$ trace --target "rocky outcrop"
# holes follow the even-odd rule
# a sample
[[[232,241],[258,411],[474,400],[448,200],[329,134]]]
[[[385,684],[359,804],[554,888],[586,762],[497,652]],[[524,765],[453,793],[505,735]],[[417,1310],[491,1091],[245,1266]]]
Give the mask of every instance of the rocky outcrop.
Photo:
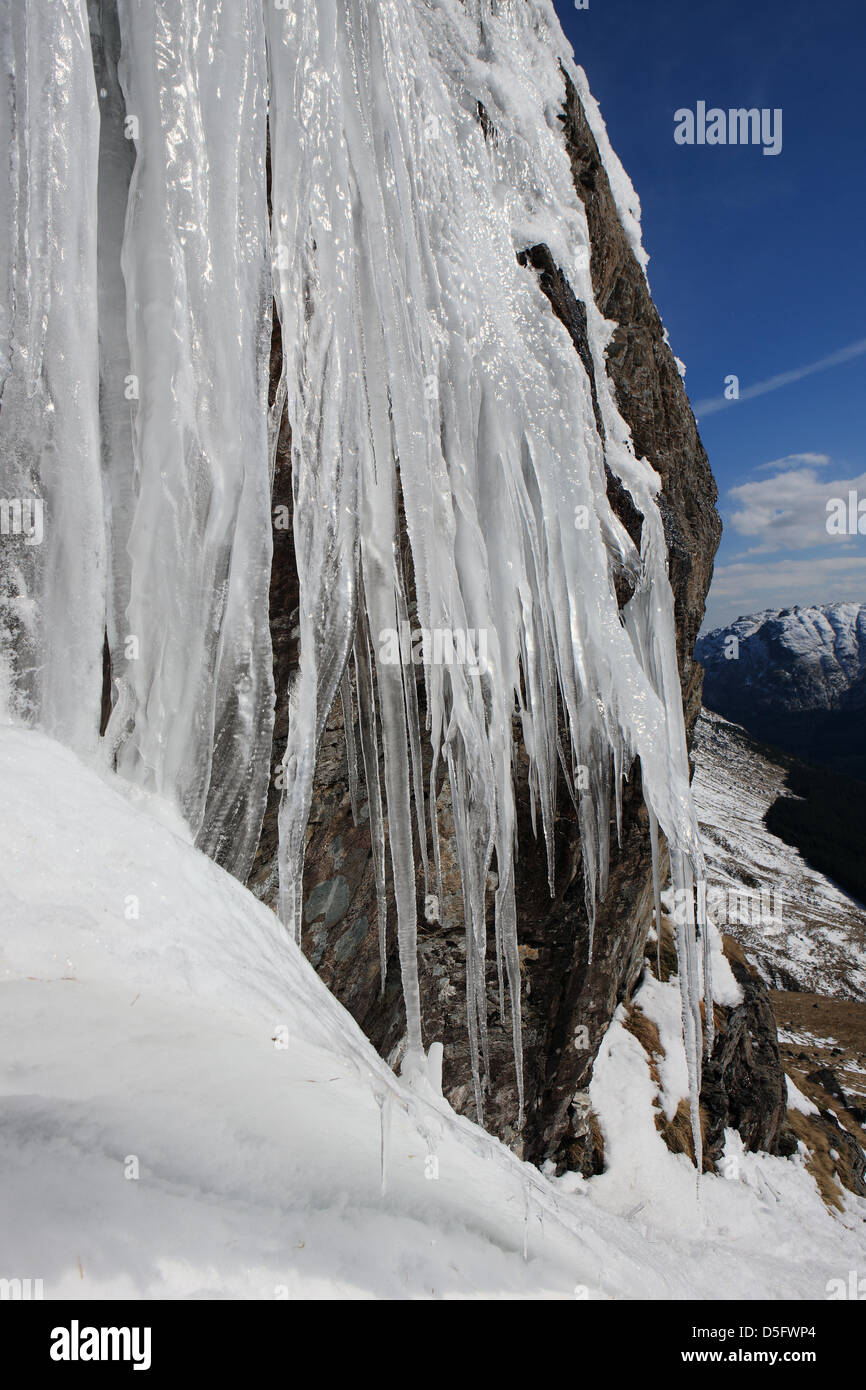
[[[703,1115],[705,1164],[713,1168],[723,1155],[726,1128],[738,1130],[746,1149],[788,1155],[796,1148],[786,1127],[787,1091],[778,1042],[776,1021],[767,989],[736,943],[726,937],[724,950],[743,995],[742,1003],[731,1009],[716,1009],[716,1036],[712,1055],[704,1065],[701,1098]]]
[[[787,1122],[787,1087],[778,1041],[776,1021],[768,990],[733,938],[723,937],[724,951],[743,996],[739,1005],[716,1005],[714,1011],[715,1034],[711,1055],[703,1060],[700,1100],[700,1117],[704,1172],[717,1172],[725,1151],[726,1130],[738,1130],[746,1151],[760,1150],[788,1158],[796,1149],[797,1142]],[[664,1051],[657,1026],[636,1001],[625,1011],[624,1024],[644,1049],[652,1078],[662,1088],[660,1065]],[[670,1118],[659,1105],[655,1118],[656,1126],[671,1152],[687,1154],[694,1162],[694,1144],[688,1099],[683,1098]],[[660,947],[648,953],[645,968],[663,982],[668,982],[678,971],[673,929],[663,913]]]
[[[618,1004],[628,997],[642,966],[651,910],[649,838],[637,767],[624,790],[622,838],[618,846],[614,830],[608,894],[597,915],[594,960],[588,963],[588,930],[576,812],[562,790],[555,825],[555,894],[550,896],[544,847],[533,838],[525,778],[521,781],[517,897],[522,980],[527,1108],[525,1128],[518,1134],[516,1084],[509,1019],[500,1020],[494,969],[488,981],[490,1008],[490,1088],[485,1100],[484,1124],[533,1161],[590,1171],[600,1162],[585,1097],[596,1052]],[[606,316],[619,324],[608,354],[608,369],[621,413],[631,427],[637,451],[648,458],[663,480],[662,509],[669,548],[686,716],[690,732],[700,708],[700,671],[691,660],[720,532],[714,484],[680,376],[645,280],[620,224],[604,168],[575,89],[566,77],[562,121],[577,190],[585,205],[592,244],[591,270],[596,301]],[[384,991],[380,989],[375,885],[366,808],[355,826],[349,804],[343,712],[339,700],[331,713],[320,753],[307,846],[303,949],[319,973],[385,1057],[397,1061],[405,1024],[397,958],[395,915],[389,884],[388,970]],[[444,1044],[444,1090],[455,1110],[474,1115],[465,1003],[463,903],[450,824],[449,792],[446,781],[438,789],[443,865],[443,893],[435,922],[425,920],[422,878],[419,874],[419,963],[425,1045]],[[290,545],[281,545],[278,532],[272,592],[272,620],[278,693],[276,749],[284,745],[287,676],[292,669],[297,585]],[[587,313],[546,247],[526,247],[525,259],[585,361]],[[275,901],[276,792],[273,788],[251,886],[269,902]],[[640,521],[623,489],[609,479],[611,502],[632,535]],[[290,498],[288,440],[281,438],[275,481],[279,495]]]
[[[770,994],[779,1029],[782,1061],[786,1072],[806,1101],[788,1109],[787,1125],[795,1140],[804,1146],[804,1161],[829,1207],[844,1209],[844,1189],[866,1197],[866,1003],[814,993],[776,990]]]

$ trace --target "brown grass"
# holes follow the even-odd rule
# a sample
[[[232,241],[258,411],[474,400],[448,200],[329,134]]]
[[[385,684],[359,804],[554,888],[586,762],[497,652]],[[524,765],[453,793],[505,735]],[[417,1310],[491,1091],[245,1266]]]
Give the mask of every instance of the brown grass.
[[[831,1141],[827,1132],[817,1117],[788,1109],[787,1120],[796,1137],[805,1144],[808,1154],[805,1163],[806,1169],[815,1180],[825,1204],[840,1211],[844,1210],[842,1190],[837,1172],[837,1163],[830,1157]],[[840,1155],[840,1164],[845,1155],[843,1151]]]

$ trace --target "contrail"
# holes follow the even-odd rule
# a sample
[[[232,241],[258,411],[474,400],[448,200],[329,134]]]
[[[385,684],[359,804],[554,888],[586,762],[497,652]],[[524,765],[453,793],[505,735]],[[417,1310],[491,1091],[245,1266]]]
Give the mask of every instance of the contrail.
[[[866,337],[809,365],[776,375],[743,390],[735,400],[729,400],[723,397],[714,397],[703,400],[693,407],[695,415],[699,417],[714,413],[748,399],[753,399],[792,383],[812,374],[840,365],[866,352]]]

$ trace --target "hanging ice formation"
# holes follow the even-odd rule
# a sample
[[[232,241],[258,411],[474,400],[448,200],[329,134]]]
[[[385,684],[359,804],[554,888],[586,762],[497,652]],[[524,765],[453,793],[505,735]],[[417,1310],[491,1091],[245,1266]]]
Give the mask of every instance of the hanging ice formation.
[[[559,120],[563,65],[581,91],[638,255],[632,195],[547,0],[21,0],[0,18],[4,91],[0,117],[8,158],[2,211],[0,365],[3,495],[45,499],[45,542],[1,550],[0,607],[5,700],[10,716],[40,723],[85,752],[97,744],[105,632],[116,690],[104,744],[121,774],[173,800],[201,845],[243,878],[254,854],[267,785],[273,709],[268,621],[270,457],[267,388],[272,295],[279,313],[293,457],[295,550],[300,584],[300,666],[292,688],[280,824],[280,909],[289,929],[300,934],[304,849],[318,743],[338,688],[350,708],[355,683],[382,917],[387,815],[411,1067],[424,1065],[416,957],[415,846],[434,890],[439,862],[435,785],[443,767],[450,785],[465,906],[469,1030],[479,1113],[486,1051],[486,884],[495,862],[495,946],[501,992],[507,978],[518,1076],[521,1068],[520,994],[513,870],[516,838],[512,717],[519,718],[552,879],[556,779],[562,773],[578,801],[589,927],[607,884],[610,795],[639,758],[657,867],[659,825],[670,843],[674,886],[690,893],[703,868],[693,813],[657,474],[636,455],[607,383],[604,354],[611,329],[593,303],[586,219],[574,189]],[[425,664],[423,730],[413,675],[387,657],[382,635],[405,622],[410,582],[421,629],[486,635],[485,664]],[[518,253],[544,242],[586,307],[598,407],[583,363]],[[695,1136],[701,1055],[700,974],[694,916],[677,926]],[[640,553],[608,505],[605,463],[644,517]],[[618,570],[631,574],[635,593],[620,614],[613,584]],[[404,515],[413,574],[403,575],[397,538]],[[273,213],[268,239],[265,155],[269,123]],[[422,785],[422,738],[433,750],[429,787]],[[556,736],[561,702],[571,747]]]

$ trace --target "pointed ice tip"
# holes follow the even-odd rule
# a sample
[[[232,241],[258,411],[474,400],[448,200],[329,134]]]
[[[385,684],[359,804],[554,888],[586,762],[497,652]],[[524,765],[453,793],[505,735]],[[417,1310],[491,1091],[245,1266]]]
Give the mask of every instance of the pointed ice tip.
[[[443,1095],[442,1088],[444,1049],[442,1042],[435,1042],[430,1046],[427,1056],[427,1076],[430,1084],[439,1096]]]

